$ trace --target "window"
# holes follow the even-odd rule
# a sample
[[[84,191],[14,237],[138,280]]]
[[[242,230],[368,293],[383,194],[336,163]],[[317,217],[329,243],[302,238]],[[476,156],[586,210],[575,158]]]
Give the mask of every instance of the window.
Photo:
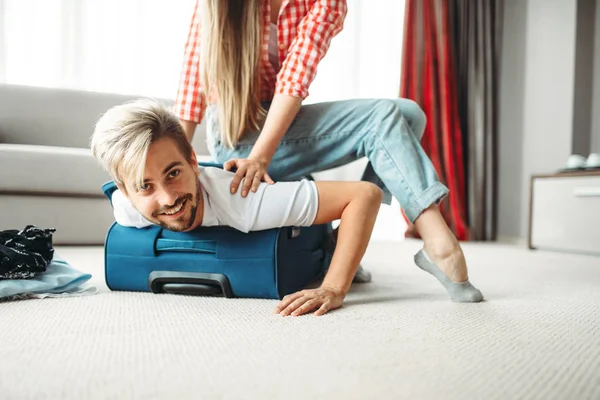
[[[195,0],[0,0],[0,82],[15,84],[173,98],[177,90],[184,46]],[[400,61],[402,44],[404,1],[394,0],[380,0],[375,7],[372,3],[359,0],[348,0],[349,10],[344,29],[334,40],[327,55],[319,67],[318,73],[307,102],[363,97],[397,97],[399,91]]]

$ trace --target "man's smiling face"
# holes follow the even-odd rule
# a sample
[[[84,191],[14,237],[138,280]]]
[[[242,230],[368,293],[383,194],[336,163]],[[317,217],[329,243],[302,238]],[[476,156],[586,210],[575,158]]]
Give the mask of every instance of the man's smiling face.
[[[189,162],[174,141],[169,138],[163,138],[151,144],[147,154],[144,172],[144,184],[140,187],[134,182],[126,182],[126,190],[121,189],[127,196],[135,207],[148,221],[173,231],[186,231],[191,230],[200,225],[202,218],[203,204],[200,183],[198,179],[199,172],[196,158],[194,154]]]

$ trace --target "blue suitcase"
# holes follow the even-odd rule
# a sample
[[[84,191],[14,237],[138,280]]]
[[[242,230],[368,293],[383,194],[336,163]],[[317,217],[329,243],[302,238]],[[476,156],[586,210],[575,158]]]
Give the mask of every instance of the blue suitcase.
[[[115,222],[108,231],[105,242],[105,277],[107,285],[111,290],[250,298],[280,299],[286,295],[301,290],[313,281],[322,278],[331,258],[331,245],[329,241],[330,225],[317,225],[309,227],[286,227],[246,233],[227,227],[203,227],[190,232],[173,232],[156,225],[141,229],[122,226]],[[109,199],[117,188],[112,180],[102,186],[102,190]]]

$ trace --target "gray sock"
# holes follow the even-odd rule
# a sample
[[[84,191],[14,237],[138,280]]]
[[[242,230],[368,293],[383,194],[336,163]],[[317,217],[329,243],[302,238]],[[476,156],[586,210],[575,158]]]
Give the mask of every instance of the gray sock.
[[[460,283],[453,282],[436,266],[426,253],[424,249],[421,249],[414,257],[414,261],[418,267],[436,277],[441,284],[445,287],[452,300],[456,302],[480,302],[484,299],[482,293],[467,280],[467,281]]]
[[[355,283],[366,283],[371,282],[372,277],[370,272],[362,267],[362,265],[359,265],[359,267],[353,279],[354,284]]]

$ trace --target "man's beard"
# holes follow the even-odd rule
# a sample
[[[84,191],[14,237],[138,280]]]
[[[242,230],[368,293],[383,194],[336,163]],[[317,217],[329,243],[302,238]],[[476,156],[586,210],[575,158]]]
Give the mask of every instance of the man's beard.
[[[199,204],[202,197],[200,181],[196,179],[196,192],[195,199],[192,194],[188,194],[179,199],[173,206],[166,209],[162,209],[158,212],[155,213],[153,220],[162,227],[171,231],[182,232],[186,231],[191,228],[195,221]],[[191,204],[189,221],[184,221],[185,213],[172,224],[162,221],[158,219],[158,214],[164,213],[164,212],[177,207],[187,199],[187,203]]]

